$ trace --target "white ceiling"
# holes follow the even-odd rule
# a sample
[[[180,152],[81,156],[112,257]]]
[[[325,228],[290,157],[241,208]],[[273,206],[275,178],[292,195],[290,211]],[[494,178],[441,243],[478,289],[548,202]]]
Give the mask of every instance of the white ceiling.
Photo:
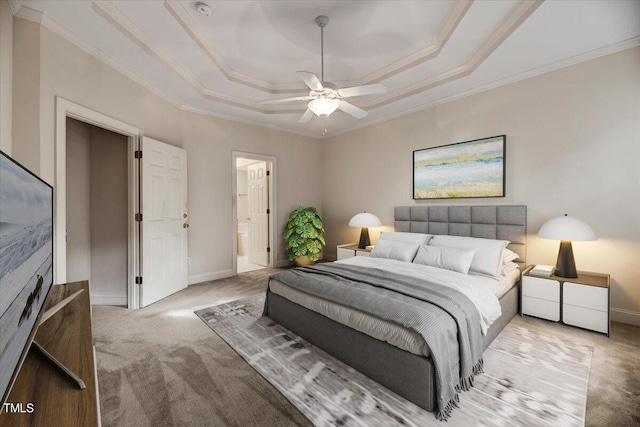
[[[62,1],[10,0],[15,15],[40,22],[162,96],[182,109],[312,136],[320,137],[326,127],[328,137],[494,87],[640,44],[640,1],[481,0],[437,1],[205,1],[214,11],[209,18],[197,14],[194,1]],[[320,30],[313,20],[322,13],[331,19],[325,30],[325,79],[341,87],[379,82],[387,86],[388,94],[353,98],[348,101],[370,112],[368,117],[358,120],[338,110],[327,119],[314,118],[307,124],[296,123],[306,107],[305,102],[264,106],[257,101],[307,94],[306,86],[297,78],[296,71],[305,70],[320,74]]]

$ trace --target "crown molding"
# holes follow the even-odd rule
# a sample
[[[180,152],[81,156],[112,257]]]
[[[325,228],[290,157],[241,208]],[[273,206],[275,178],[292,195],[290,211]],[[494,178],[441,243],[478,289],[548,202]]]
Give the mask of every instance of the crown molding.
[[[10,4],[14,14],[14,16],[36,23],[41,24],[43,17],[43,13],[34,9],[25,6],[18,0],[10,0]]]
[[[41,25],[53,32],[72,44],[78,47],[84,51],[127,77],[166,101],[177,108],[181,108],[182,104],[156,87],[144,77],[132,71],[109,56],[102,51],[78,36],[63,25],[45,15],[43,15],[40,21]],[[20,10],[30,9],[24,5]]]
[[[233,70],[223,57],[217,50],[212,42],[208,39],[198,23],[192,17],[181,2],[173,0],[164,0],[164,6],[167,10],[191,38],[226,78],[230,81],[260,90],[266,92],[275,94],[282,93],[308,93],[308,89],[303,83],[274,83],[265,81],[248,76]]]
[[[199,25],[192,17],[181,2],[173,0],[164,0],[164,6],[185,31],[228,80],[270,93],[305,93],[309,91],[305,86],[298,83],[274,83],[261,80],[245,75],[234,70],[230,66],[201,29]],[[413,54],[387,65],[360,79],[339,81],[333,82],[339,86],[358,86],[380,81],[400,73],[438,56],[445,45],[472,4],[474,0],[461,0],[454,3],[454,6],[441,28],[435,42],[431,45]]]
[[[316,139],[324,139],[324,137],[313,134],[272,125],[246,119],[241,119],[220,114],[185,105],[181,107],[181,110],[188,112],[202,115],[236,122],[255,126],[268,129],[311,138]]]
[[[22,6],[19,0],[8,0],[8,2],[12,11],[13,15],[16,15],[19,10]]]
[[[92,1],[92,8],[114,27],[170,70],[180,76],[196,90],[203,97],[213,101],[266,114],[286,114],[304,111],[304,106],[291,108],[265,107],[256,102],[222,94],[206,88],[195,76],[155,43],[145,32],[130,20],[110,1]],[[358,107],[373,109],[425,91],[468,75],[474,70],[529,16],[542,4],[545,0],[531,0],[533,1],[520,2],[498,28],[487,39],[466,64],[438,74],[367,102],[357,102]],[[418,59],[412,58],[412,66],[438,53],[470,6],[471,2],[462,2],[454,8],[453,17],[443,27],[439,41],[439,47],[424,49]],[[164,2],[165,6],[176,12],[173,18],[189,14],[180,5]],[[224,59],[215,51],[209,51],[208,55],[217,65]],[[190,25],[186,18],[183,21],[191,34],[195,34],[193,28],[198,25]],[[197,43],[201,48],[208,45],[205,39],[198,39]],[[408,67],[410,63],[402,65]]]
[[[16,0],[9,0],[19,6],[14,16],[34,22],[41,25],[82,50],[156,95],[176,108],[183,111],[226,120],[299,135],[316,139],[321,138],[317,135],[293,130],[281,127],[269,125],[260,122],[242,119],[215,113],[192,107],[183,104],[159,89],[145,78],[124,66],[102,51],[78,36],[63,25],[41,13],[30,8],[22,5]],[[291,113],[299,113],[302,109],[298,110],[292,110]]]
[[[207,88],[186,68],[179,63],[156,43],[139,27],[130,20],[110,1],[92,1],[92,9],[101,16],[116,29],[155,59],[184,80],[195,89],[198,94],[204,98],[217,102],[266,114],[277,114],[302,112],[306,107],[281,108],[275,107],[266,108],[256,102],[220,93]]]
[[[392,63],[358,80],[338,82],[340,86],[358,86],[381,81],[414,67],[438,56],[448,41],[471,6],[474,0],[455,1],[454,7],[442,26],[434,44],[413,54]]]
[[[355,126],[332,134],[331,137],[337,136],[351,132],[370,126],[383,123],[398,118],[429,109],[434,107],[514,83],[575,65],[635,47],[640,46],[640,35],[623,41],[592,50],[581,54],[521,73],[454,95],[429,102],[405,111],[385,116],[385,117]]]
[[[266,124],[255,121],[237,118],[208,111],[185,105],[165,93],[139,74],[133,72],[62,25],[38,11],[22,5],[19,0],[9,0],[14,16],[40,24],[127,77],[180,110],[184,111],[260,127],[299,135],[316,139],[327,139],[391,120],[486,91],[580,63],[631,48],[635,47],[640,45],[640,36],[635,37],[562,60],[472,89],[465,92],[426,103],[408,110],[354,126],[323,137],[318,135]],[[293,110],[274,110],[267,113],[298,113],[303,111],[303,107]],[[439,75],[441,80],[447,76]],[[465,70],[457,69],[459,73]],[[516,22],[517,18],[510,21]],[[454,76],[457,70],[453,70]],[[476,67],[482,62],[478,62]]]
[[[162,49],[140,28],[130,20],[110,1],[92,1],[92,9],[106,20],[110,24],[147,53],[175,74],[183,79],[196,90],[198,94],[205,98],[226,104],[259,112],[263,112],[263,109],[257,103],[218,93],[214,91],[206,89],[202,83],[188,70],[177,62],[174,58]]]
[[[520,2],[498,28],[497,30],[488,37],[479,49],[474,53],[466,64],[450,70],[431,76],[426,79],[404,87],[400,89],[382,96],[370,101],[360,104],[361,107],[372,109],[412,96],[433,88],[469,75],[517,29],[545,0],[533,0],[535,1]]]

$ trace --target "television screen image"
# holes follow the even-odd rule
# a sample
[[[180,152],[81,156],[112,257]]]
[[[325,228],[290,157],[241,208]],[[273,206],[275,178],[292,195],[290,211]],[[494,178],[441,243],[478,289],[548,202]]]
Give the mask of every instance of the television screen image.
[[[36,331],[40,313],[53,282],[53,188],[0,151],[0,362],[0,393],[2,397],[1,404],[5,401]]]

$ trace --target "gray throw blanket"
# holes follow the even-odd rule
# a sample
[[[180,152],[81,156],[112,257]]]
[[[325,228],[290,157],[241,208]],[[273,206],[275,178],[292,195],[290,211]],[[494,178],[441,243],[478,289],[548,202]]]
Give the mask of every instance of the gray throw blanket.
[[[471,388],[474,376],[482,372],[482,340],[479,313],[468,297],[456,290],[421,279],[376,269],[330,263],[308,267],[297,268],[276,274],[270,277],[298,290],[375,316],[395,323],[416,332],[423,338],[430,349],[435,369],[438,410],[437,416],[438,420],[446,420],[459,402],[458,392]],[[263,316],[268,314],[266,302]]]

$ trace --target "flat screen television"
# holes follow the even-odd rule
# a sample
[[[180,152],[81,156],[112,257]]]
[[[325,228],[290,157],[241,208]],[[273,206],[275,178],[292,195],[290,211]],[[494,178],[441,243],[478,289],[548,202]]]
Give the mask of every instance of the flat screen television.
[[[0,395],[2,396],[0,412],[29,349],[38,325],[43,305],[53,283],[53,188],[0,150]]]

